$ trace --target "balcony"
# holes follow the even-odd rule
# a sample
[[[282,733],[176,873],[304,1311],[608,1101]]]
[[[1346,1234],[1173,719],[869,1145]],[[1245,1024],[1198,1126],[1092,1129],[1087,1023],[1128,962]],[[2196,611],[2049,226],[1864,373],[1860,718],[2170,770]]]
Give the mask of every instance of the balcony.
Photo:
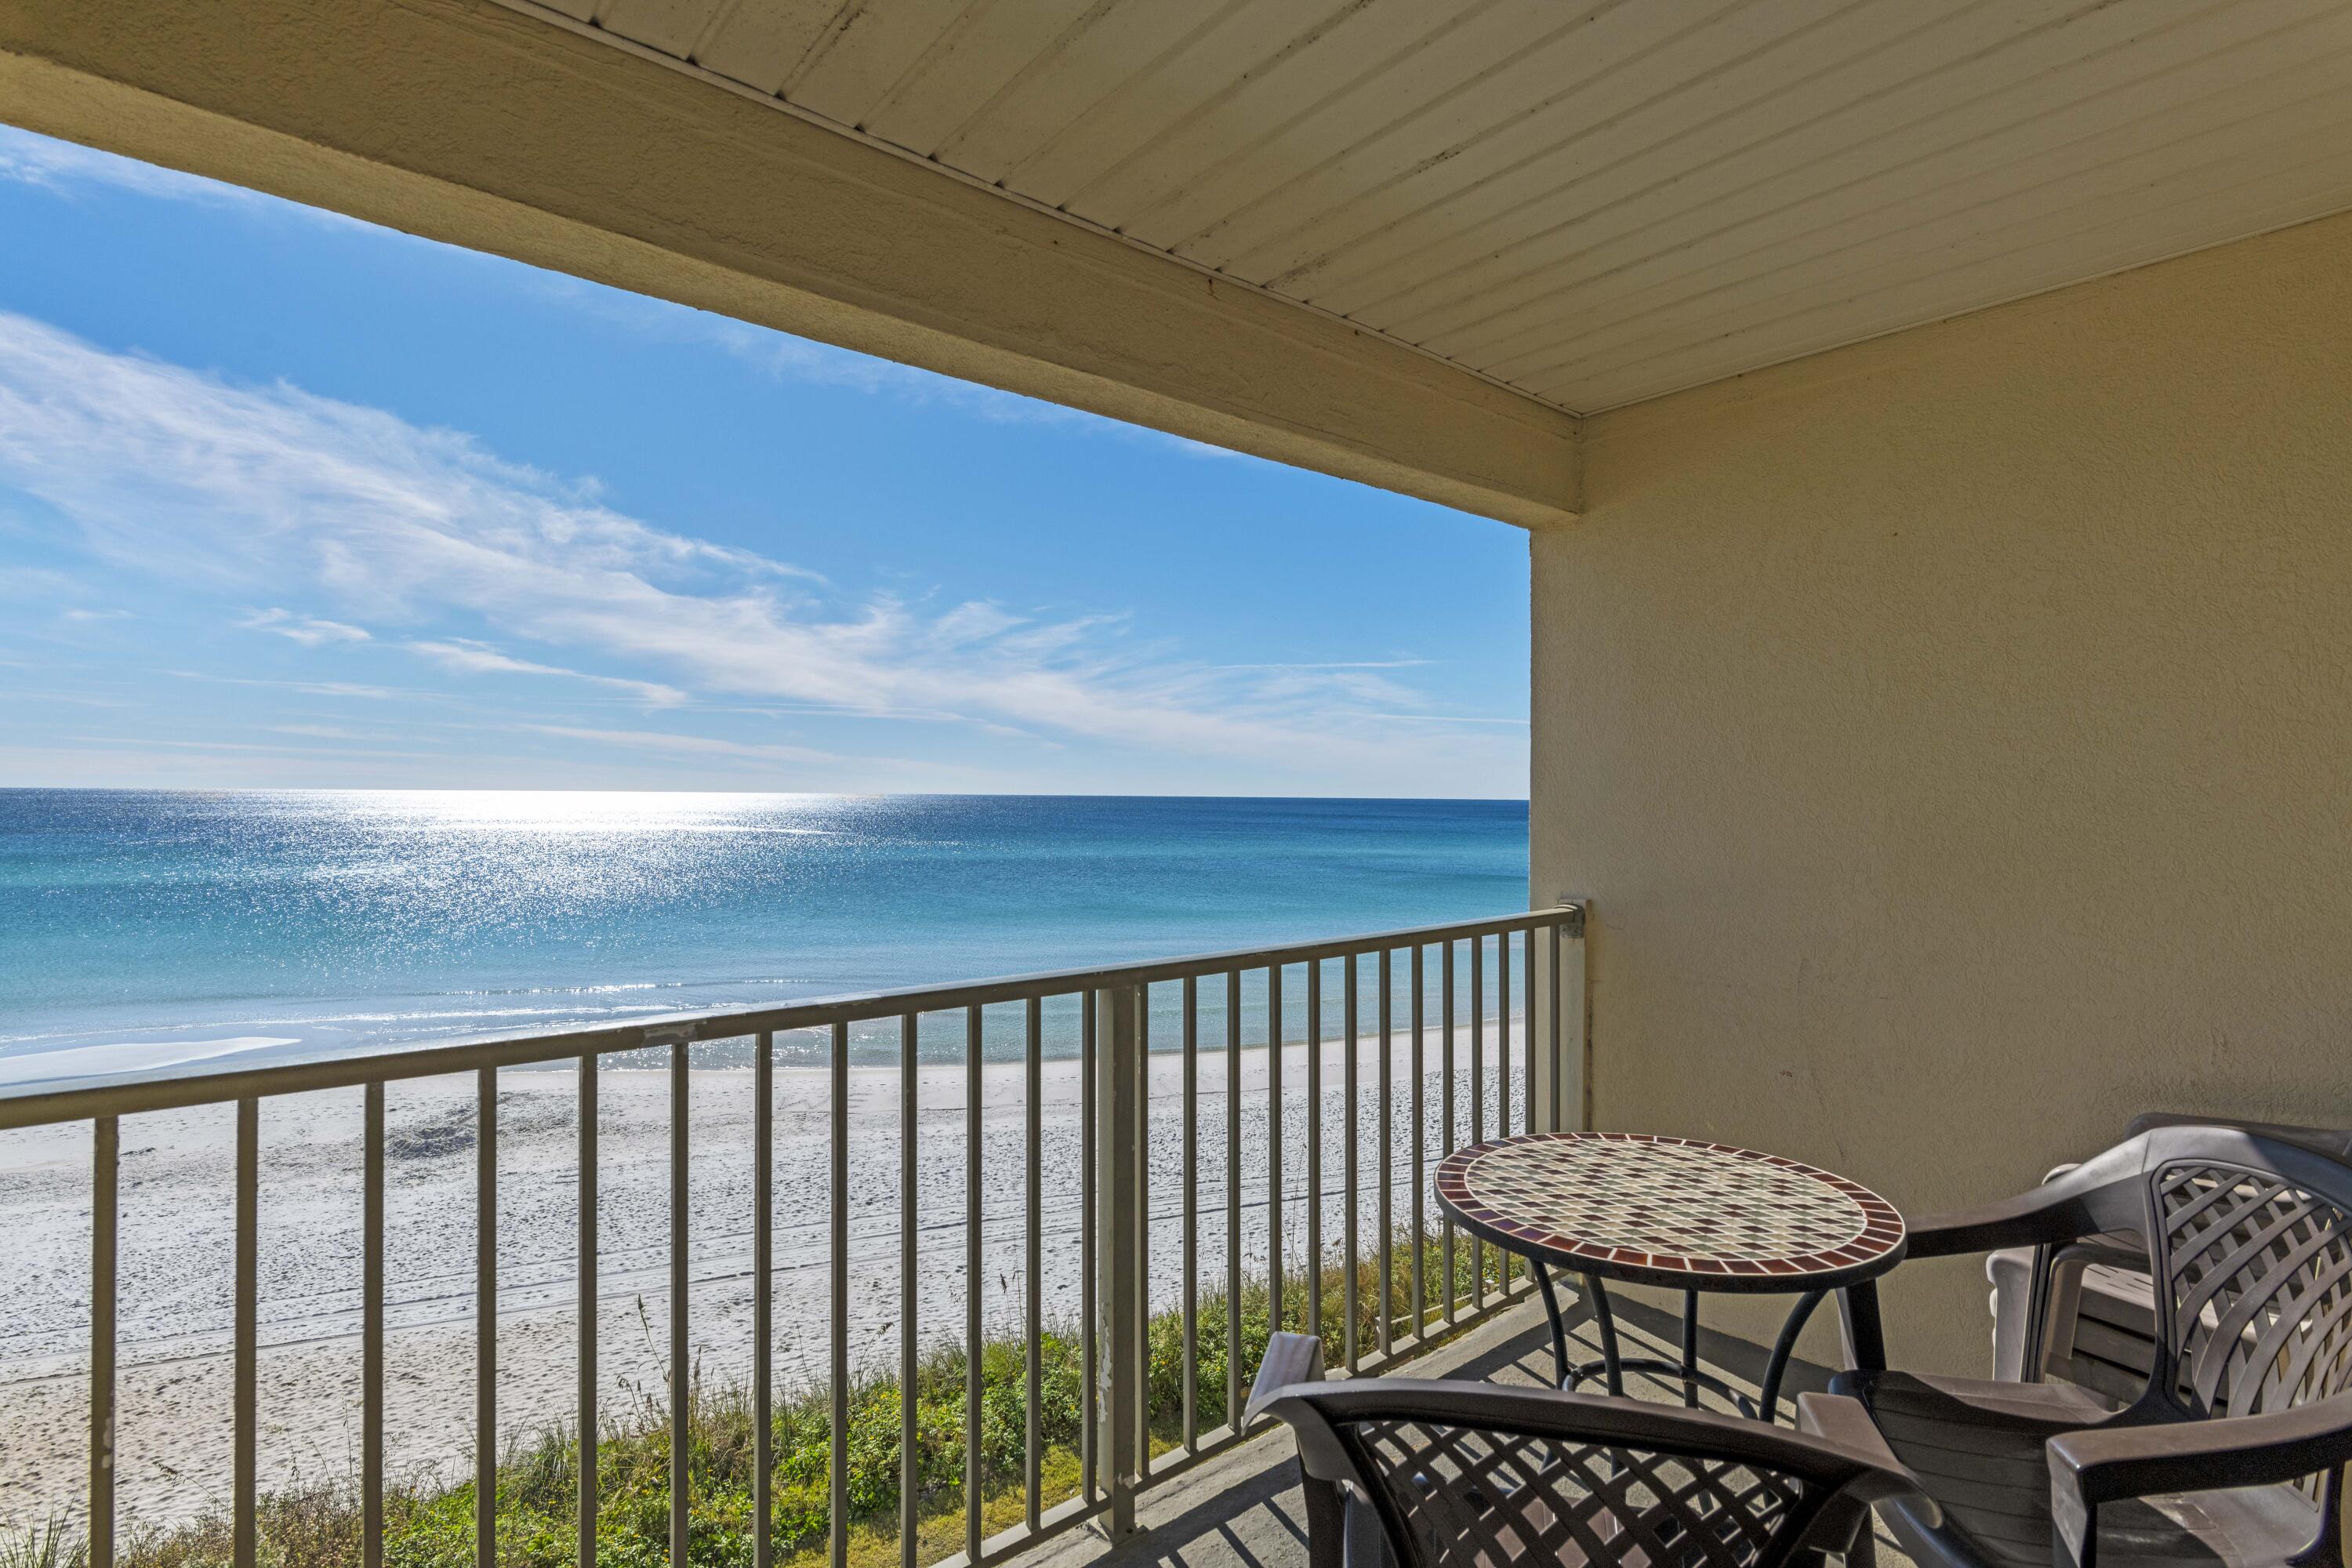
[[[822,1458],[709,1526],[801,1511],[783,1558],[977,1563],[1167,1519],[1145,1541],[1271,1563],[1296,1514],[1212,1482],[1260,1451],[1231,1419],[1249,1359],[1216,1352],[1235,1296],[1319,1320],[1337,1361],[1370,1370],[1451,1332],[1530,1348],[1527,1285],[1429,1237],[1425,1162],[1475,1123],[1685,1130],[1845,1168],[1921,1211],[1972,1203],[2104,1142],[2150,1107],[2352,1124],[2346,584],[2352,582],[2352,223],[2344,5],[2010,6],[1734,6],[1669,26],[1670,7],[1222,7],[1196,51],[1150,5],[1087,6],[1064,33],[1034,6],[914,8],[841,47],[831,5],[32,1],[0,9],[0,118],[482,249],[1423,497],[1528,528],[1532,573],[1531,896],[1589,890],[1601,912],[1588,942],[1561,909],[1456,929],[582,1036],[0,1101],[0,1124],[36,1139],[43,1182],[92,1195],[96,1220],[8,1283],[0,1333],[47,1323],[51,1430],[100,1565],[156,1494],[140,1444],[178,1420],[225,1510],[220,1557],[255,1560],[257,1500],[321,1466],[369,1527],[416,1459],[456,1457],[446,1534],[469,1550],[496,1531],[461,1489],[541,1420],[644,1412],[644,1540],[697,1526],[659,1435],[696,1401],[690,1353],[752,1414],[784,1405]],[[273,1381],[319,1337],[272,1313],[277,1150],[309,1132],[362,1244],[315,1320],[355,1352],[315,1405]],[[202,1120],[219,1156],[195,1248],[229,1284],[183,1321],[139,1317],[149,1121]],[[1891,1288],[1907,1360],[1980,1369],[1982,1279],[1932,1259]],[[927,1390],[914,1442],[876,1432],[902,1484],[872,1492],[846,1453],[863,1372]],[[810,1143],[761,1110],[666,1120],[722,1081],[761,1107],[786,1079],[856,1113]],[[480,1220],[422,1230],[401,1216],[412,1157],[488,1175]],[[501,1352],[416,1359],[418,1297]],[[699,1235],[670,1193],[726,1196],[737,1235]],[[511,1374],[532,1335],[560,1371],[526,1405]],[[597,1097],[656,1131],[598,1153]],[[1286,1043],[1234,1097],[1216,1078],[1274,1033]],[[908,1115],[862,1062],[918,1067]],[[618,1252],[572,1247],[578,1211],[606,1215]],[[1066,1445],[1030,1388],[1073,1388]],[[559,1442],[544,1449],[549,1497],[580,1494]],[[687,1071],[693,1050],[731,1056],[734,1079]]]
[[[1453,1147],[1581,1116],[1584,909],[1574,904],[1487,921],[1244,952],[311,1063],[59,1089],[0,1100],[0,1128],[58,1196],[88,1197],[87,1263],[13,1286],[18,1396],[86,1403],[86,1420],[49,1421],[50,1451],[12,1461],[11,1514],[72,1478],[79,1504],[52,1520],[103,1563],[191,1529],[240,1563],[287,1552],[324,1517],[370,1564],[427,1516],[488,1563],[548,1532],[677,1552],[714,1531],[772,1561],[994,1563],[1086,1524],[1121,1539],[1153,1497],[1255,1436],[1240,1413],[1268,1326],[1320,1325],[1334,1365],[1369,1373],[1426,1351],[1525,1332],[1535,1283],[1524,1266],[1445,1224],[1429,1196],[1429,1168]]]

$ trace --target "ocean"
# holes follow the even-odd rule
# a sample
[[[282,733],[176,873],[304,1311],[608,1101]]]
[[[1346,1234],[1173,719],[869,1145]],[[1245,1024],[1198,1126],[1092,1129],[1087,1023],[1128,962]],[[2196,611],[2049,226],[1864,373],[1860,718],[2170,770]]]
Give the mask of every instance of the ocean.
[[[547,792],[175,792],[17,789],[0,795],[0,1088],[207,1063],[308,1058],[883,989],[1286,942],[1508,913],[1528,905],[1525,802],[1019,796],[841,796]],[[881,1060],[895,1047],[880,1035],[854,1043],[858,1057]],[[925,1034],[926,1056],[961,1050],[961,1038]],[[1048,1030],[1049,1055],[1071,1049],[1067,1030]]]

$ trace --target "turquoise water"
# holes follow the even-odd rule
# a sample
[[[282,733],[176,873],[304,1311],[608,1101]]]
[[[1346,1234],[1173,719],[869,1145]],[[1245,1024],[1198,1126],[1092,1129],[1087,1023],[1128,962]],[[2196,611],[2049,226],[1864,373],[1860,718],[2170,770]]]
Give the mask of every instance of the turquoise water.
[[[661,795],[485,792],[169,792],[0,790],[0,1086],[238,1057],[240,1063],[630,1020],[635,1017],[1261,945],[1507,913],[1527,907],[1527,807],[1522,802]],[[1060,1022],[1048,1026],[1052,1049],[1069,1046]]]

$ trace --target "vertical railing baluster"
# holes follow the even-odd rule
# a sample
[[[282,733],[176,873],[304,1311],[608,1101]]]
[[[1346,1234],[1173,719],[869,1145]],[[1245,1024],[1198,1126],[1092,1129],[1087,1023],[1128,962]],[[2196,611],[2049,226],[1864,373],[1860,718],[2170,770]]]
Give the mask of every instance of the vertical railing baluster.
[[[753,1567],[770,1568],[772,1559],[772,1471],[773,1073],[773,1035],[763,1031],[755,1036],[754,1080],[752,1321],[753,1357]]]
[[[1486,937],[1470,937],[1470,1142],[1486,1142]],[[1476,1310],[1486,1307],[1486,1247],[1475,1237],[1470,1237],[1470,1307]]]
[[[1497,1047],[1499,1094],[1498,1136],[1508,1139],[1512,1134],[1511,1012],[1513,1004],[1511,969],[1512,932],[1497,933]]]
[[[1455,1145],[1456,1116],[1455,1097],[1456,943],[1450,938],[1443,943],[1440,982],[1442,1088],[1441,1092],[1441,1158],[1452,1152]],[[1455,1262],[1456,1232],[1450,1216],[1442,1219],[1442,1286],[1444,1300],[1444,1318],[1450,1326],[1458,1320],[1458,1300]]]
[[[1423,1191],[1425,1137],[1424,1065],[1425,1005],[1424,995],[1426,948],[1417,943],[1411,950],[1412,973],[1409,989],[1409,1005],[1412,1011],[1410,1114],[1412,1129],[1411,1150],[1411,1230],[1412,1244],[1410,1269],[1412,1335],[1417,1341],[1425,1330],[1424,1258],[1426,1247]]]
[[[1141,1234],[1145,1216],[1141,1178],[1145,1154],[1138,1138],[1144,1122],[1147,1063],[1142,1053],[1141,1016],[1149,1002],[1146,985],[1118,983],[1096,994],[1104,1075],[1099,1099],[1103,1127],[1096,1140],[1103,1239],[1097,1257],[1103,1276],[1098,1292],[1108,1342],[1100,1367],[1089,1366],[1089,1376],[1104,1383],[1103,1430],[1097,1444],[1108,1532],[1115,1541],[1134,1533],[1135,1489],[1149,1462],[1145,1413],[1148,1387],[1139,1375],[1147,1356]]]
[[[689,1066],[688,1041],[680,1039],[670,1046],[669,1237],[669,1344],[668,1365],[670,1435],[668,1475],[670,1552],[672,1564],[686,1563],[689,1539]]]
[[[846,1568],[849,1541],[848,1434],[850,1387],[848,1342],[849,1259],[848,1251],[850,1111],[848,1024],[843,1020],[833,1025],[830,1045],[831,1132],[829,1248],[831,1265],[829,1313],[830,1346],[829,1385],[830,1399],[829,1469],[830,1491],[830,1559],[833,1568]]]
[[[1552,1065],[1549,1076],[1549,1129],[1555,1132],[1570,1130],[1565,1120],[1567,1107],[1563,1084],[1564,1072],[1561,985],[1564,978],[1562,928],[1557,923],[1546,928],[1549,966],[1549,984],[1547,989],[1548,1011],[1548,1034],[1547,1057]]]
[[[964,1496],[967,1563],[979,1563],[982,1539],[982,1445],[979,1442],[982,1407],[981,1279],[983,1257],[981,1201],[983,1081],[982,1054],[983,1018],[980,1005],[967,1006],[965,1018],[966,1113],[965,1134],[965,1211],[966,1268],[965,1337],[966,1406]]]
[[[478,1072],[477,1184],[478,1191],[477,1260],[476,1513],[476,1553],[480,1568],[488,1568],[497,1562],[497,1475],[498,1444],[496,1380],[498,1359],[497,1268],[498,1161],[497,1068],[485,1067]]]
[[[1102,1497],[1099,1405],[1100,1366],[1097,1338],[1097,1068],[1098,1010],[1103,1005],[1101,992],[1081,993],[1080,1142],[1081,1356],[1083,1366],[1079,1437],[1082,1497],[1090,1509]]]
[[[1181,1247],[1181,1308],[1182,1327],[1181,1421],[1184,1444],[1188,1451],[1198,1452],[1198,1009],[1197,977],[1186,974],[1181,983],[1181,1090],[1182,1208]]]
[[[1345,1240],[1343,1257],[1344,1363],[1352,1373],[1360,1367],[1359,1327],[1360,1161],[1356,1111],[1359,1096],[1359,1012],[1360,955],[1351,951],[1343,957],[1343,1058],[1342,1113],[1344,1127],[1343,1157],[1343,1205]]]
[[[900,1177],[899,1205],[899,1346],[898,1391],[900,1403],[899,1552],[901,1568],[918,1568],[917,1510],[919,1481],[917,1422],[918,1321],[919,1124],[919,1017],[913,1014],[900,1015],[899,1086]]]
[[[89,1568],[113,1568],[115,1526],[114,1446],[118,1297],[118,1210],[120,1142],[119,1118],[109,1114],[93,1119],[92,1207],[88,1561]]]
[[[576,1568],[595,1568],[598,1507],[598,1217],[599,1057],[590,1050],[580,1057],[577,1108],[576,1392],[579,1459],[576,1506]]]
[[[257,1559],[257,1432],[258,1100],[251,1096],[237,1100],[234,1309],[232,1553],[235,1568],[254,1568]]]
[[[1043,1391],[1042,1186],[1043,998],[1033,996],[1026,1003],[1024,1025],[1027,1168],[1026,1178],[1025,1313],[1027,1331],[1024,1479],[1027,1526],[1034,1534],[1042,1521]]]
[[[1241,1428],[1242,1392],[1241,1369],[1242,1344],[1241,1325],[1242,1268],[1241,1205],[1241,1028],[1240,973],[1237,968],[1226,973],[1226,1034],[1225,1221],[1227,1249],[1226,1265],[1226,1401],[1228,1431],[1238,1433]]]
[[[1282,1076],[1285,1037],[1282,998],[1282,964],[1268,965],[1267,992],[1268,1041],[1268,1123],[1266,1135],[1268,1194],[1267,1227],[1267,1261],[1268,1322],[1271,1331],[1283,1328],[1283,1226],[1285,1205],[1283,1165],[1284,1099]]]
[[[1379,1301],[1378,1346],[1383,1359],[1393,1352],[1393,1311],[1392,1002],[1392,952],[1383,945],[1377,964],[1380,1088],[1378,1095],[1380,1191],[1376,1209],[1379,1230]]]
[[[1322,1294],[1323,1275],[1321,1168],[1322,1164],[1321,1091],[1323,1048],[1321,1038],[1321,985],[1323,963],[1319,957],[1306,963],[1307,1105],[1306,1109],[1307,1187],[1305,1256],[1307,1300],[1307,1331],[1318,1337],[1323,1333]]]
[[[1503,1139],[1512,1136],[1511,1008],[1511,959],[1512,933],[1507,930],[1496,933],[1497,964],[1496,1028],[1497,1079],[1497,1135]],[[1500,1289],[1507,1296],[1511,1284],[1513,1258],[1507,1250],[1498,1247],[1496,1252]]]
[[[382,1568],[384,1370],[384,1304],[385,1087],[381,1081],[366,1084],[363,1093],[362,1167],[362,1389],[361,1479],[362,1568]]]
[[[1470,1012],[1470,1141],[1474,1145],[1485,1142],[1484,1016],[1484,937],[1475,936],[1469,939]],[[1472,1275],[1472,1300],[1474,1310],[1484,1310],[1486,1295],[1485,1251],[1481,1239],[1474,1234],[1469,1241]]]
[[[1575,1112],[1579,1130],[1591,1131],[1597,1129],[1595,1091],[1591,934],[1591,913],[1589,905],[1580,907],[1572,921],[1571,935],[1574,942],[1572,959],[1577,992],[1573,1011],[1568,1015],[1569,1053],[1577,1063],[1578,1103]]]
[[[1139,1486],[1150,1471],[1148,1319],[1150,1311],[1151,1177],[1150,1158],[1150,984],[1135,986],[1133,1069],[1137,1076],[1126,1135],[1134,1152],[1133,1273],[1137,1293],[1133,1309],[1136,1318],[1133,1350],[1126,1373],[1136,1393],[1131,1404],[1134,1473]]]

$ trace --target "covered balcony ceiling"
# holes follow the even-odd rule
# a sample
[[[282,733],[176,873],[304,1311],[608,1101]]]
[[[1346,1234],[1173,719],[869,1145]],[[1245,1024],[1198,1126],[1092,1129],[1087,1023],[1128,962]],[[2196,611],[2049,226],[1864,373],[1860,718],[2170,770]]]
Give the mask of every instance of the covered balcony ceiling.
[[[2352,206],[2352,11],[2336,0],[2002,0],[1931,6],[1906,0],[1563,5],[1541,0],[561,0],[563,14],[516,0],[515,7],[719,79],[776,106],[1046,211],[1379,333],[1565,411],[1590,413]]]
[[[1611,0],[1570,8],[1549,0],[0,0],[0,120],[431,237],[1539,529],[1583,513],[1583,416],[2352,207],[2352,0]]]

